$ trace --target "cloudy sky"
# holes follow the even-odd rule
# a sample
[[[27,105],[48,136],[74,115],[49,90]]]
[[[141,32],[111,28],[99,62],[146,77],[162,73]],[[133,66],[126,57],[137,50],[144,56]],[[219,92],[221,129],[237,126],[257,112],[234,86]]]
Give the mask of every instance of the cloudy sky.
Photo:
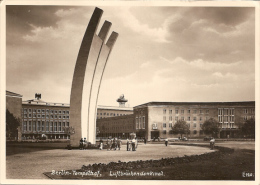
[[[105,20],[112,22],[111,30],[119,33],[118,39],[114,47],[106,67],[100,91],[98,104],[117,106],[116,99],[123,93],[128,100],[129,107],[152,101],[250,101],[255,100],[255,25],[254,8],[236,7],[143,7],[134,6],[112,7],[100,6],[104,11],[99,27],[101,27]],[[42,99],[48,102],[69,103],[72,79],[76,59],[83,36],[91,15],[95,7],[79,6],[12,6],[6,6],[7,48],[6,75],[6,89],[23,95],[23,100],[33,99],[35,93],[42,93]]]

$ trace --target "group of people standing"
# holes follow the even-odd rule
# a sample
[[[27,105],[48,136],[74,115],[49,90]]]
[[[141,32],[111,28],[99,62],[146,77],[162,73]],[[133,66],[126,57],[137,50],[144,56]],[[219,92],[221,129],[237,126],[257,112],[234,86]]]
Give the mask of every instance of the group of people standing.
[[[127,144],[126,142],[127,147],[127,151],[132,151],[130,150],[135,151],[136,151],[138,145],[138,141],[136,137],[131,140],[127,139]]]
[[[119,136],[118,140],[116,137],[112,139],[107,139],[107,143],[106,141],[107,146],[107,150],[118,150],[116,149],[120,150],[122,142]]]
[[[81,137],[79,145],[80,150],[85,150],[87,147],[87,141],[85,137],[83,141],[83,137],[82,139]]]

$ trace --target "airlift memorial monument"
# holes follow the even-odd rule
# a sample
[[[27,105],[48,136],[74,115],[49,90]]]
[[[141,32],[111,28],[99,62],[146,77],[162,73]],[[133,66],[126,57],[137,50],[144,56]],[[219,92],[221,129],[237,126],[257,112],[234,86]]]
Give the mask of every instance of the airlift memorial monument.
[[[82,137],[86,137],[87,141],[92,143],[96,143],[96,117],[97,103],[100,86],[107,61],[109,57],[111,51],[118,36],[118,33],[112,32],[106,43],[105,42],[107,36],[112,23],[105,21],[98,35],[96,33],[103,12],[104,11],[98,8],[95,8],[84,35],[79,51],[75,67],[74,72],[72,83],[70,99],[70,126],[75,129],[75,134],[71,136],[71,145],[75,147],[79,145],[79,142]]]

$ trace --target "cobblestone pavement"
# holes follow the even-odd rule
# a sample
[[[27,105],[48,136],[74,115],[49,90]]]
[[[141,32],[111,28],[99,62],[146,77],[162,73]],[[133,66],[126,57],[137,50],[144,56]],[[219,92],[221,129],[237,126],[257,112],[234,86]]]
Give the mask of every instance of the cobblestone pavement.
[[[181,157],[185,155],[191,155],[212,152],[209,148],[191,146],[171,145],[167,147],[163,144],[139,144],[137,151],[126,151],[126,147],[127,146],[123,145],[120,151],[94,150],[72,150],[60,149],[44,150],[27,153],[20,153],[12,155],[6,157],[6,179],[47,179],[47,177],[42,173],[46,172],[50,172],[53,170],[59,171],[62,170],[73,170],[80,169],[84,165],[92,164],[97,163],[105,163],[123,161],[123,162],[141,160],[159,159],[169,157]]]

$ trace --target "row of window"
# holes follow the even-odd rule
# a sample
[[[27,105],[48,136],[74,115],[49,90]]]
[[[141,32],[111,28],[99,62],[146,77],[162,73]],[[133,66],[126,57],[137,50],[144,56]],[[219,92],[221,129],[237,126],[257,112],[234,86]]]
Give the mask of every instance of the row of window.
[[[136,117],[136,129],[145,129],[145,116],[141,117]]]
[[[253,109],[244,109],[243,112],[245,114],[251,113],[249,114],[255,114],[255,109],[251,108]]]
[[[209,110],[207,109],[205,110],[199,109],[201,110],[193,109],[192,112],[194,114],[200,113],[200,114],[204,113],[204,110],[207,115],[208,113],[209,115]],[[180,114],[178,113],[184,114],[185,112],[185,111],[183,108],[182,110],[176,109],[175,112],[175,114]],[[163,114],[166,114],[167,113],[167,109],[163,109]],[[169,112],[169,114],[172,114],[173,110],[170,109]],[[190,114],[191,112],[190,108],[189,110],[188,108],[187,113]]]
[[[49,114],[49,113],[52,114],[69,114],[69,111],[61,110],[56,110],[42,109],[32,109],[28,108],[27,110],[27,108],[23,108],[23,110],[24,114],[33,112],[34,113],[39,113],[46,114],[44,113]]]
[[[69,126],[69,122],[60,122],[38,121],[24,121],[23,124],[23,131],[48,131],[52,132],[53,131],[63,131],[63,129],[65,126]]]
[[[155,129],[157,129],[157,123],[155,123],[151,126]],[[168,125],[170,129],[171,128],[173,127],[173,123],[169,123]],[[167,123],[163,123],[163,128],[167,128]],[[197,127],[197,123],[193,123],[193,127],[196,128]],[[201,127],[203,123],[200,123],[200,127]],[[189,128],[190,126],[190,124],[186,124],[188,125]]]
[[[197,130],[193,130],[192,132],[186,134],[192,134],[190,133],[194,134],[198,134],[198,131]],[[199,130],[199,134],[202,135],[203,134],[203,130]],[[166,130],[162,130],[164,131],[161,133],[166,134],[167,134],[167,132]],[[168,133],[171,134],[173,134],[173,132],[171,129]]]
[[[226,122],[232,122],[232,124],[235,120],[235,119],[234,115],[231,116],[227,115],[221,116],[223,115],[219,115],[218,118],[218,122],[223,123],[223,121]]]
[[[100,129],[103,131],[107,131],[116,130],[120,130],[125,129],[123,130],[128,129],[134,129],[133,126],[122,126],[118,127],[107,127]]]
[[[48,118],[53,119],[69,119],[70,118],[69,115],[63,115],[65,116],[58,115],[60,116],[56,115],[46,115],[36,114],[38,115],[34,114],[27,114],[29,115],[25,114],[24,113],[23,118],[43,118],[50,119]]]
[[[185,121],[191,121],[191,117],[189,115],[185,120],[185,117],[181,117],[180,120]],[[197,117],[192,117],[193,122],[194,121],[197,121]],[[178,121],[179,119],[179,117],[177,116],[175,116],[175,121]],[[169,116],[169,121],[172,121],[173,120],[172,116]],[[166,121],[167,117],[165,116],[163,116],[163,121]],[[203,117],[199,117],[199,121],[203,121]],[[208,120],[208,117],[205,117],[205,120]]]

